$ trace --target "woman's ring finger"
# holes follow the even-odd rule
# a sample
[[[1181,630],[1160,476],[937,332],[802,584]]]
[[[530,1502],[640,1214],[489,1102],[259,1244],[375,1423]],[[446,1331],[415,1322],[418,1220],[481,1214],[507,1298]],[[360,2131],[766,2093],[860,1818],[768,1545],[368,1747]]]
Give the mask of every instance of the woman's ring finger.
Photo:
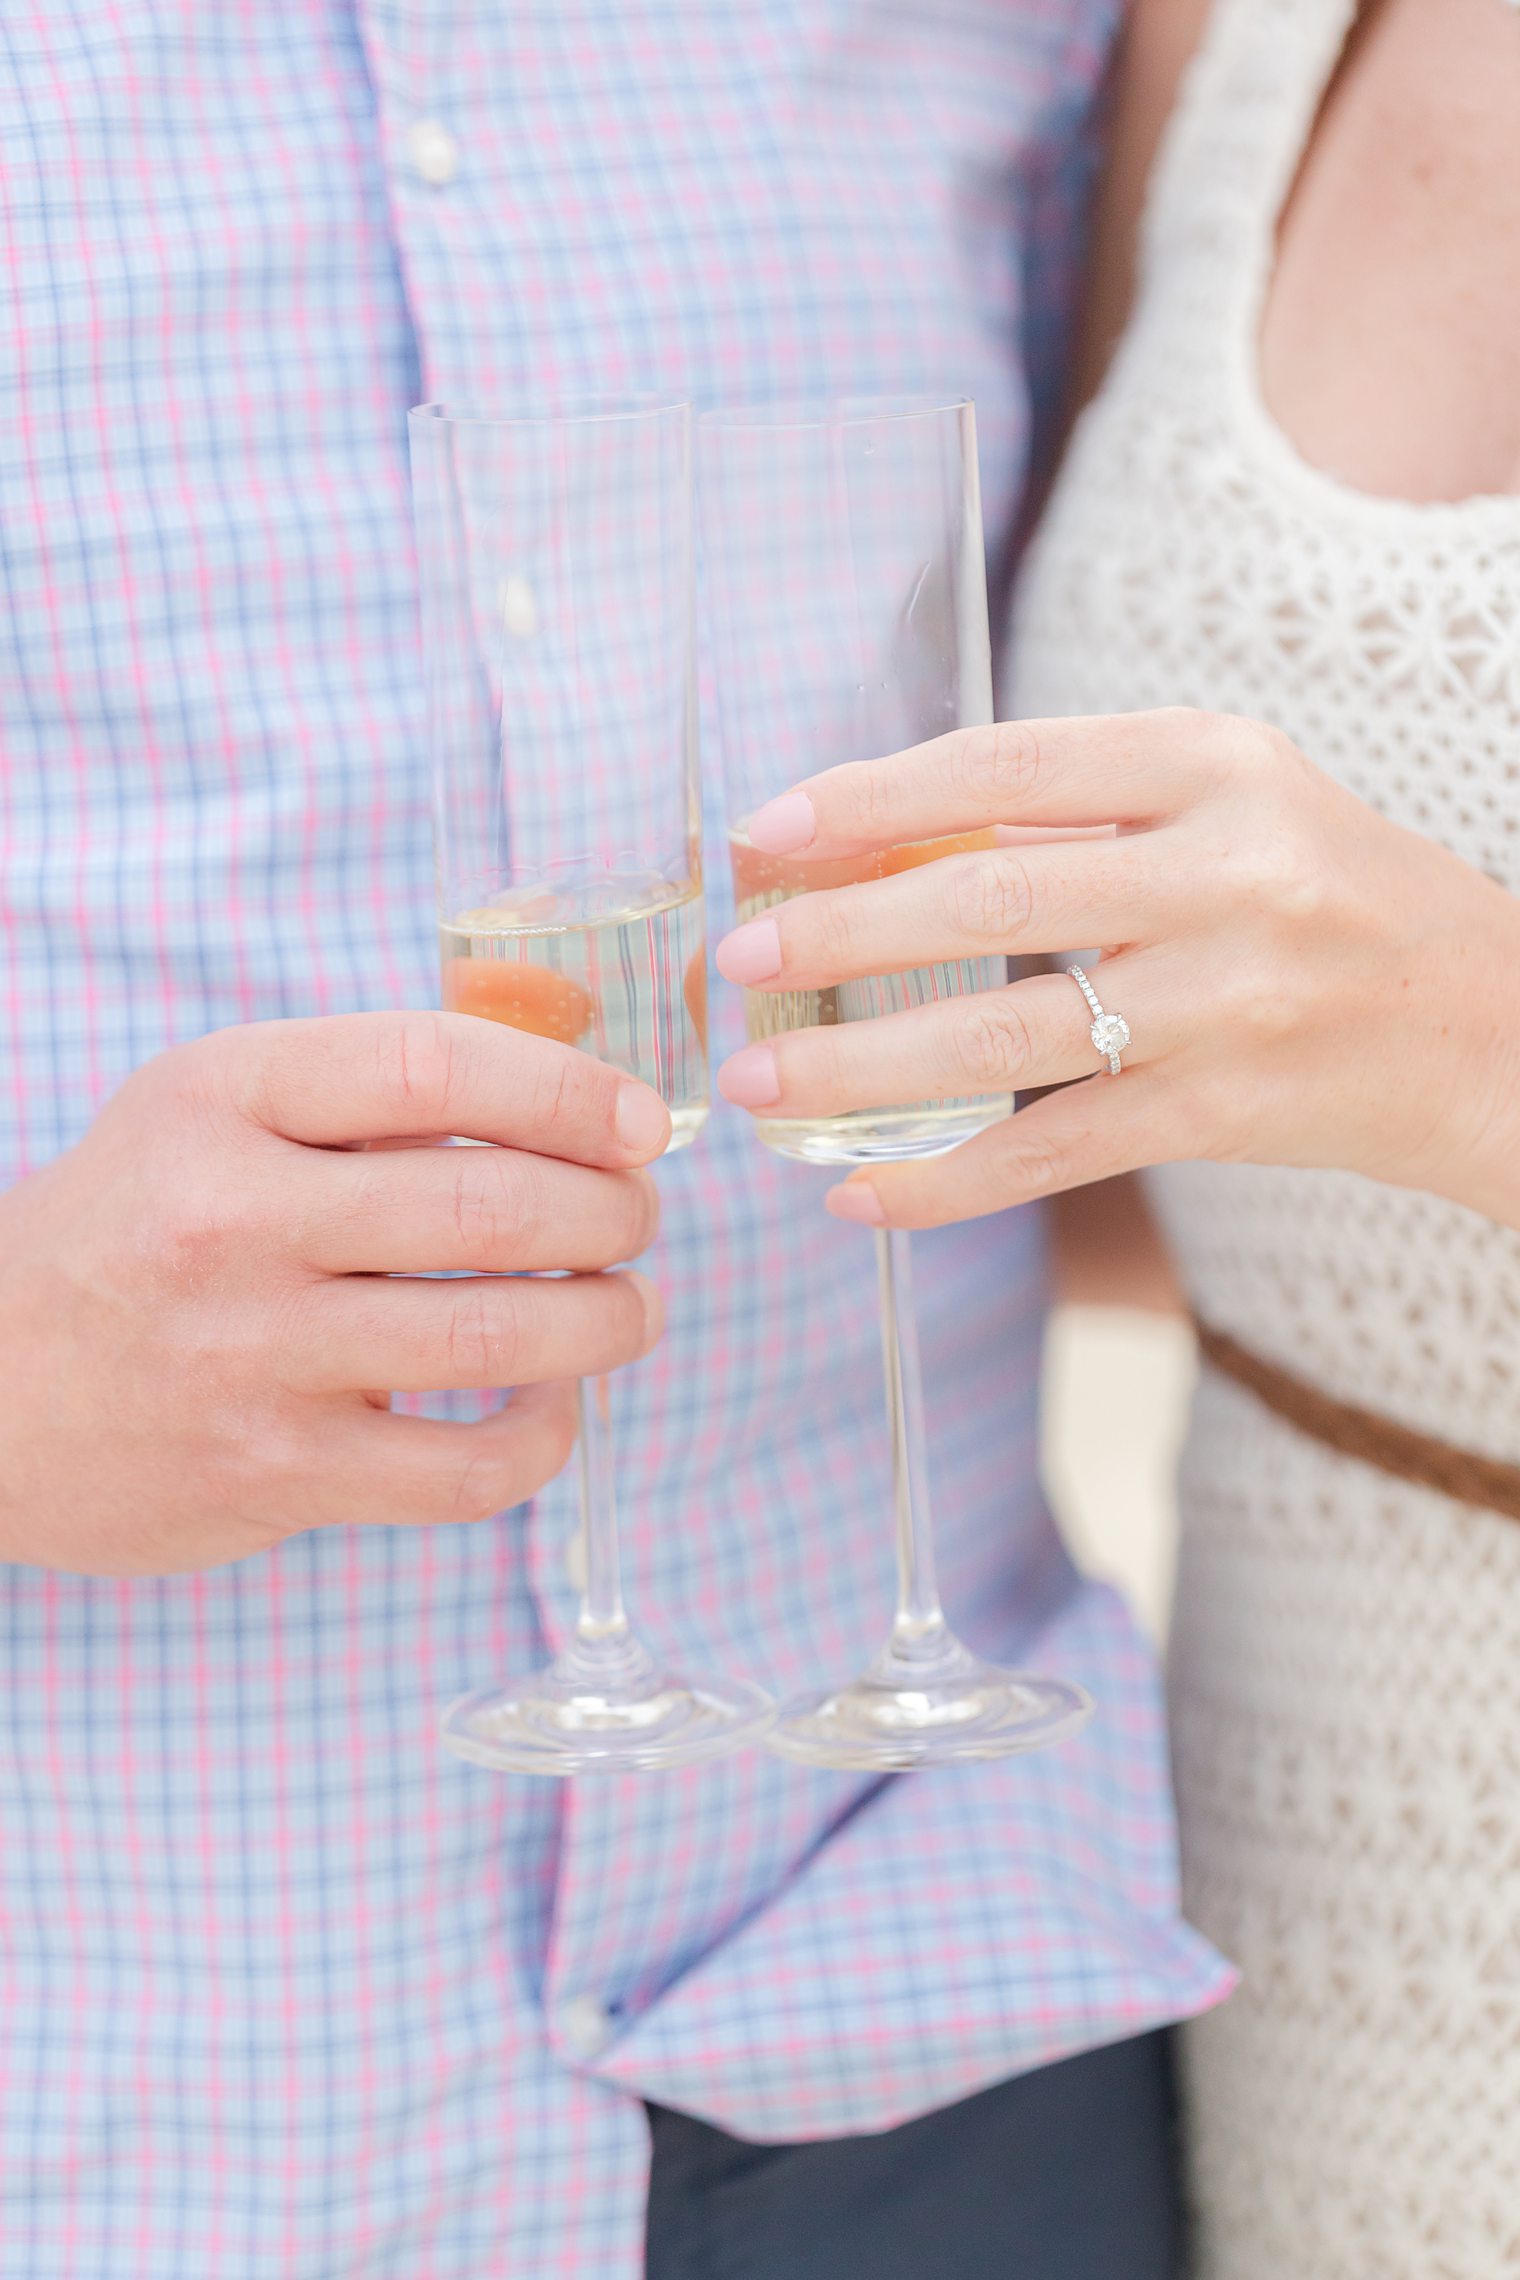
[[[1097,1019],[1067,972],[1025,979],[1002,989],[949,999],[870,1019],[784,1033],[751,1044],[725,1062],[718,1074],[718,1088],[731,1102],[770,1117],[836,1115],[855,1108],[1044,1088],[1093,1075]],[[1145,1010],[1144,977],[1123,958],[1103,968],[1105,1023],[1118,1004],[1126,1008],[1121,1049],[1129,1054],[1126,1066],[1155,1057],[1155,1024]],[[1103,1064],[1110,1066],[1111,1045],[1103,1046]],[[1105,1027],[1105,1036],[1117,1042],[1120,1032]]]

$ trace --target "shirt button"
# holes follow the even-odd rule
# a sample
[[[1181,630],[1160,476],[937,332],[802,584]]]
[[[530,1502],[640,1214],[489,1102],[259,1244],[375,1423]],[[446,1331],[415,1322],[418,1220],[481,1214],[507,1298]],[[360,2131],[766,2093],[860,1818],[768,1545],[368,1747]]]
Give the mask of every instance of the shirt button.
[[[533,638],[538,628],[538,607],[533,588],[522,575],[510,575],[500,580],[498,588],[498,601],[505,630],[517,640],[526,641]]]
[[[406,146],[414,171],[423,182],[432,187],[444,187],[453,180],[458,169],[459,151],[455,137],[441,121],[422,118],[414,122],[407,131]]]
[[[587,1994],[574,1997],[565,2003],[561,2012],[561,2025],[566,2040],[577,2055],[588,2060],[597,2057],[614,2037],[615,2025],[607,2010],[595,1996]]]

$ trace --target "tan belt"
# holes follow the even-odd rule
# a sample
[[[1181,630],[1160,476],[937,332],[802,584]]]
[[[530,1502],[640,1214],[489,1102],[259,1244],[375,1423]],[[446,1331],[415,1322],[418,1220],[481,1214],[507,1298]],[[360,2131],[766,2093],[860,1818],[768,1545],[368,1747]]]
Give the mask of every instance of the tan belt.
[[[1332,1399],[1287,1371],[1247,1350],[1226,1334],[1200,1322],[1196,1324],[1201,1353],[1211,1365],[1253,1394],[1264,1406],[1302,1432],[1329,1447],[1394,1476],[1467,1504],[1520,1521],[1520,1466],[1489,1459],[1401,1425],[1385,1417]]]

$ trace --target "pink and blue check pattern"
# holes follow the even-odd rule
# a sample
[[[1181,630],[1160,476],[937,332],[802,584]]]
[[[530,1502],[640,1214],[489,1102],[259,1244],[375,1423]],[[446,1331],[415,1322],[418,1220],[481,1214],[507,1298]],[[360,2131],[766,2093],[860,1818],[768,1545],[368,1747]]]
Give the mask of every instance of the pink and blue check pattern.
[[[7,1177],[47,1162],[145,1055],[221,1023],[432,1000],[431,879],[404,427],[408,403],[636,389],[718,395],[927,388],[978,400],[989,530],[1005,538],[1057,365],[1088,119],[1118,0],[113,0],[23,0],[0,13],[0,572],[5,1077],[0,1142]],[[876,2128],[1048,2059],[1206,2006],[1227,1974],[1175,1914],[1172,1832],[1153,1672],[1118,1603],[1073,1578],[1034,1482],[1040,1233],[1027,1214],[924,1244],[920,1270],[946,1597],[975,1644],[1086,1679],[1101,1713],[1077,1745],[1046,1758],[862,1788],[760,1760],[607,1788],[491,1780],[441,1753],[435,1713],[454,1693],[537,1659],[568,1618],[569,1491],[477,1531],[317,1533],[234,1569],[159,1582],[105,1583],[13,1567],[0,1578],[0,2268],[9,2280],[634,2280],[641,2267],[645,2094],[763,2139]],[[703,1145],[667,1168],[670,1339],[622,1390],[623,1493],[634,1604],[659,1645],[690,1641],[783,1687],[859,1664],[886,1606],[885,1463],[869,1246],[816,1210],[813,1176],[765,1157],[740,1116],[720,1113]],[[455,138],[453,179],[424,182],[410,130],[428,117]]]

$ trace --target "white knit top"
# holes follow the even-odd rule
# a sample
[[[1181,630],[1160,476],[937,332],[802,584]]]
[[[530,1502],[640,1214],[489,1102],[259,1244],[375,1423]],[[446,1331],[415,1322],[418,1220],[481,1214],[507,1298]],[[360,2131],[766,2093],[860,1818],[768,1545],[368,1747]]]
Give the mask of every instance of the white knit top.
[[[1188,2069],[1202,2273],[1210,2280],[1499,2280],[1520,2274],[1520,1526],[1403,1485],[1307,1442],[1231,1385],[1206,1374],[1184,1467],[1185,1522],[1172,1675],[1188,1901],[1193,1917],[1245,1968],[1242,1994],[1191,2032]],[[1364,800],[1520,892],[1520,499],[1496,496],[1428,506],[1360,494],[1306,463],[1263,405],[1256,352],[1279,215],[1351,19],[1353,0],[1220,0],[1162,150],[1146,219],[1138,309],[1105,387],[1083,421],[1022,585],[1014,626],[1015,706],[1028,716],[1188,703],[1270,719]],[[1520,1235],[1442,1201],[1333,1172],[1196,1164],[1155,1173],[1152,1191],[1201,1316],[1326,1391],[1488,1455],[1520,1463]]]

